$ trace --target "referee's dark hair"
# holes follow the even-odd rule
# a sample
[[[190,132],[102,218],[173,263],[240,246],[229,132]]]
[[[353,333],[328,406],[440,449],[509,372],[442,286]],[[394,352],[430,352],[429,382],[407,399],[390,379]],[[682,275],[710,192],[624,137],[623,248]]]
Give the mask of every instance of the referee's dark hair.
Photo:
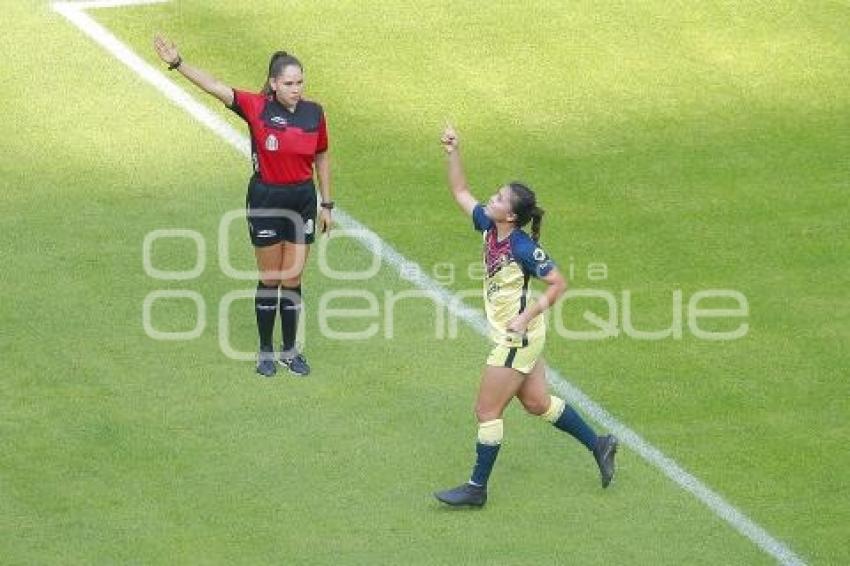
[[[303,67],[300,61],[295,57],[289,54],[285,51],[276,51],[271,57],[268,68],[267,78],[261,92],[262,94],[267,95],[272,94],[273,90],[270,84],[270,79],[274,78],[280,75],[287,66],[296,66],[303,71]]]
[[[527,186],[519,182],[514,181],[509,184],[512,192],[513,213],[517,216],[516,225],[521,228],[531,221],[531,237],[536,243],[539,239],[542,220],[545,211],[537,206],[535,193]]]

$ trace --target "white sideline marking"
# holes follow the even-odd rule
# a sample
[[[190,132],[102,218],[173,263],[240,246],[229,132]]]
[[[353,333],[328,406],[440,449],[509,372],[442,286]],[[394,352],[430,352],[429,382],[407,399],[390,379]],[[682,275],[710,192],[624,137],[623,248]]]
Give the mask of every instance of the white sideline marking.
[[[170,0],[82,0],[73,2],[54,2],[54,9],[64,15],[63,11],[65,7],[59,5],[67,4],[70,10],[83,11],[91,9],[106,8],[123,7],[135,5],[142,5],[164,3],[170,2]]]
[[[622,443],[633,450],[687,492],[695,497],[736,530],[783,565],[805,565],[804,561],[785,544],[772,536],[729,502],[613,416],[579,389],[563,378],[557,370],[547,366],[547,379],[554,390],[597,422],[618,436]],[[92,0],[80,2],[56,2],[51,6],[85,34],[206,127],[210,129],[244,155],[250,157],[250,142],[247,138],[169,79],[158,69],[147,63],[105,28],[85,13],[86,9],[161,3],[169,0]],[[364,233],[359,239],[360,243],[392,266],[402,278],[416,286],[429,292],[451,312],[483,335],[488,336],[488,324],[479,310],[466,306],[453,294],[424,273],[416,263],[406,258],[376,234],[340,209],[336,209],[336,222],[343,228]],[[375,249],[371,242],[380,242],[380,249]]]

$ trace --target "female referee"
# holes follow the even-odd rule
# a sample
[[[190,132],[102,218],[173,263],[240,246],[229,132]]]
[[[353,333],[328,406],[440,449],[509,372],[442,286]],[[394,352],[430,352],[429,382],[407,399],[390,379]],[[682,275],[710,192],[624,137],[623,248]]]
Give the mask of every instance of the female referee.
[[[248,185],[246,202],[249,233],[255,252],[259,273],[259,279],[255,299],[256,320],[260,341],[256,372],[268,378],[276,373],[273,334],[277,311],[281,316],[282,344],[279,362],[294,374],[305,376],[311,372],[307,361],[295,347],[298,313],[301,307],[301,277],[315,234],[317,199],[313,176],[315,170],[322,198],[319,230],[324,233],[330,229],[333,204],[331,197],[327,131],[323,109],[319,104],[303,99],[303,68],[298,59],[280,50],[273,54],[269,63],[266,83],[259,94],[234,89],[183,60],[173,42],[158,35],[153,42],[156,52],[170,70],[176,70],[199,88],[215,97],[247,122],[251,135],[253,174]]]
[[[577,439],[592,453],[599,468],[603,487],[608,486],[614,474],[614,460],[618,441],[613,435],[597,436],[579,415],[561,399],[548,394],[545,378],[545,364],[541,355],[545,340],[545,324],[541,314],[565,292],[566,283],[553,262],[537,243],[543,212],[536,204],[535,194],[526,186],[515,182],[501,187],[485,205],[478,203],[470,193],[461,163],[458,137],[452,126],[447,126],[440,141],[447,154],[448,181],[453,197],[464,212],[472,217],[474,228],[484,234],[484,261],[486,269],[484,284],[485,307],[494,343],[482,374],[475,411],[478,422],[477,458],[469,481],[459,487],[435,493],[436,499],[453,506],[483,506],[487,499],[487,483],[501,445],[503,434],[502,413],[511,399],[516,396],[528,412],[540,416]],[[527,305],[528,284],[532,275],[540,279],[548,286],[538,301]],[[531,236],[520,229],[530,222]]]

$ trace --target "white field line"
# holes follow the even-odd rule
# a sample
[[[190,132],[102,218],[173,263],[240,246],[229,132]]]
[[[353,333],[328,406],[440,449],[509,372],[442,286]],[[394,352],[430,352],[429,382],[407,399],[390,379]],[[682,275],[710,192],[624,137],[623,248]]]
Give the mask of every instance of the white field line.
[[[618,436],[622,444],[629,447],[684,490],[699,500],[734,529],[780,563],[787,565],[805,565],[804,561],[785,544],[774,537],[720,495],[613,416],[553,368],[547,366],[547,379],[554,390],[598,423]],[[81,2],[55,2],[52,6],[85,34],[173,102],[244,155],[250,157],[250,142],[246,136],[232,127],[219,116],[197,101],[160,71],[143,60],[105,28],[85,13],[87,9],[158,3],[169,0],[92,0]],[[429,293],[452,313],[483,335],[488,336],[488,325],[480,310],[468,307],[456,296],[427,275],[418,264],[406,258],[381,238],[342,210],[336,208],[335,221],[339,226],[352,232],[361,244],[388,264],[404,279]],[[374,249],[376,241],[381,249]]]

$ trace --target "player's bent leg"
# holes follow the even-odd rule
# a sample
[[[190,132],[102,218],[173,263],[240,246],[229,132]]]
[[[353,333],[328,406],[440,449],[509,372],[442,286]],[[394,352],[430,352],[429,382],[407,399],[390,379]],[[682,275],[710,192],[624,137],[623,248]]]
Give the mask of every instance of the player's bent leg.
[[[615,457],[619,442],[614,435],[597,436],[593,430],[572,407],[568,406],[562,398],[547,394],[545,380],[545,364],[541,358],[531,372],[517,395],[526,410],[543,418],[559,429],[578,439],[593,455],[599,469],[603,488],[609,487],[615,472]]]
[[[543,416],[551,407],[550,399],[545,378],[545,364],[542,359],[539,359],[534,366],[523,382],[517,394],[518,399],[528,413],[538,416]]]

